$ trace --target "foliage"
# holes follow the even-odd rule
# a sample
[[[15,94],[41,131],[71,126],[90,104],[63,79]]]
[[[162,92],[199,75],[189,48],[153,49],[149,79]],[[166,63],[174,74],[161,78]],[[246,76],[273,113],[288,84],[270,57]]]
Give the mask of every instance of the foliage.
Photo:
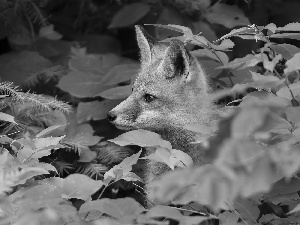
[[[0,2],[1,15],[0,36],[7,38],[11,52],[0,55],[1,79],[0,87],[1,113],[0,196],[0,224],[166,224],[171,221],[181,224],[203,224],[214,221],[225,224],[297,224],[299,220],[300,186],[298,175],[300,158],[299,151],[299,116],[300,90],[299,85],[300,27],[297,13],[291,13],[300,4],[296,1],[225,1],[168,0],[116,1],[58,1],[12,0]],[[185,127],[198,133],[196,143],[206,146],[211,165],[194,166],[191,157],[178,149],[172,149],[171,144],[153,132],[142,130],[130,131],[108,141],[109,131],[105,124],[95,122],[105,119],[107,112],[130,94],[132,83],[139,70],[139,64],[128,56],[137,49],[125,49],[136,40],[127,37],[122,31],[132,32],[131,26],[138,23],[153,24],[149,28],[158,39],[167,42],[175,38],[181,40],[206,70],[216,90],[210,97],[215,102],[226,99],[224,118],[207,124],[195,125]],[[144,190],[135,167],[146,160],[165,163],[171,170],[152,185],[153,189]],[[157,204],[147,210],[131,197],[112,199],[118,196],[118,191],[129,186],[134,186],[135,193],[149,197],[147,205]],[[151,155],[146,156],[130,147],[134,146],[157,148]],[[11,82],[26,90],[33,89],[39,94],[19,91]],[[267,18],[279,17],[281,21],[268,21]],[[251,25],[249,21],[268,26]],[[69,39],[82,41],[74,44]],[[124,48],[121,52],[120,39]],[[70,102],[72,106],[67,105],[64,101]]]

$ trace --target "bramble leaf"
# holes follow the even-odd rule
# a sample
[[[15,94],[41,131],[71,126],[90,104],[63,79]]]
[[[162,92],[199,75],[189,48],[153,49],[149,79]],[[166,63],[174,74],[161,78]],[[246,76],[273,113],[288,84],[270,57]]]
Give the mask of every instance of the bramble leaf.
[[[150,10],[150,5],[143,3],[137,2],[135,3],[127,4],[119,11],[115,14],[108,28],[113,28],[126,27],[128,26],[136,23],[147,14]]]
[[[137,145],[143,147],[153,147],[157,146],[169,149],[172,149],[170,142],[163,140],[160,135],[157,134],[153,132],[141,129],[137,129],[139,130],[130,131],[123,134],[113,139],[108,140],[122,146],[129,145]]]
[[[103,185],[103,181],[99,180],[98,181],[94,180],[87,176],[82,174],[72,174],[68,176],[68,177],[64,179],[62,188],[63,188],[64,199],[65,198],[75,198],[85,200],[91,200],[91,195],[101,188]]]

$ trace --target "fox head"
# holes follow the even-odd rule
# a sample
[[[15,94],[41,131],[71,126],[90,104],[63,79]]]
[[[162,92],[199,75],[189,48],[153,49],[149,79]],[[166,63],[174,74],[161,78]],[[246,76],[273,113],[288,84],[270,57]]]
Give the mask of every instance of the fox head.
[[[174,39],[167,45],[156,41],[149,35],[140,26],[136,26],[137,39],[140,50],[141,69],[133,85],[132,91],[131,95],[108,113],[108,118],[117,128],[126,130],[139,129],[145,129],[159,132],[166,129],[171,129],[174,127],[180,127],[186,124],[206,122],[209,107],[206,98],[209,89],[207,83],[205,74],[195,57],[193,57],[185,47],[183,42]]]

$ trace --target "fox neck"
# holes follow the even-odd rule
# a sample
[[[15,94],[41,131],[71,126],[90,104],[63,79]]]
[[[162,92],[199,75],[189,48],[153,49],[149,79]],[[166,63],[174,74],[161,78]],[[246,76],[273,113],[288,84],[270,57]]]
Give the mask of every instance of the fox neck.
[[[156,132],[159,133],[164,140],[168,140],[171,144],[173,149],[181,150],[183,151],[187,151],[192,144],[190,142],[194,141],[195,139],[195,133],[191,131],[189,131],[179,127],[171,127],[160,130]]]

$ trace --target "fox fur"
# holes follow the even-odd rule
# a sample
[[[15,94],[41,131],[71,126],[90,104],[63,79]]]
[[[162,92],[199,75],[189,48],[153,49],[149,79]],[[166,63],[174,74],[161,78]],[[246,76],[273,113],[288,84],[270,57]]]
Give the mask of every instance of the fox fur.
[[[162,136],[162,138],[171,142],[173,148],[181,150],[185,152],[191,156],[195,164],[204,164],[204,151],[201,147],[191,144],[196,134],[183,128],[183,126],[189,124],[197,124],[205,122],[209,122],[213,110],[207,96],[211,91],[204,71],[195,57],[191,55],[182,42],[178,40],[172,40],[169,45],[164,43],[158,42],[145,32],[142,27],[136,26],[137,41],[140,49],[140,53],[141,69],[134,83],[131,95],[108,113],[108,118],[117,128],[126,130],[139,129],[144,129],[156,132]],[[148,164],[145,174],[146,185],[157,178],[162,173],[170,169],[162,163]]]

